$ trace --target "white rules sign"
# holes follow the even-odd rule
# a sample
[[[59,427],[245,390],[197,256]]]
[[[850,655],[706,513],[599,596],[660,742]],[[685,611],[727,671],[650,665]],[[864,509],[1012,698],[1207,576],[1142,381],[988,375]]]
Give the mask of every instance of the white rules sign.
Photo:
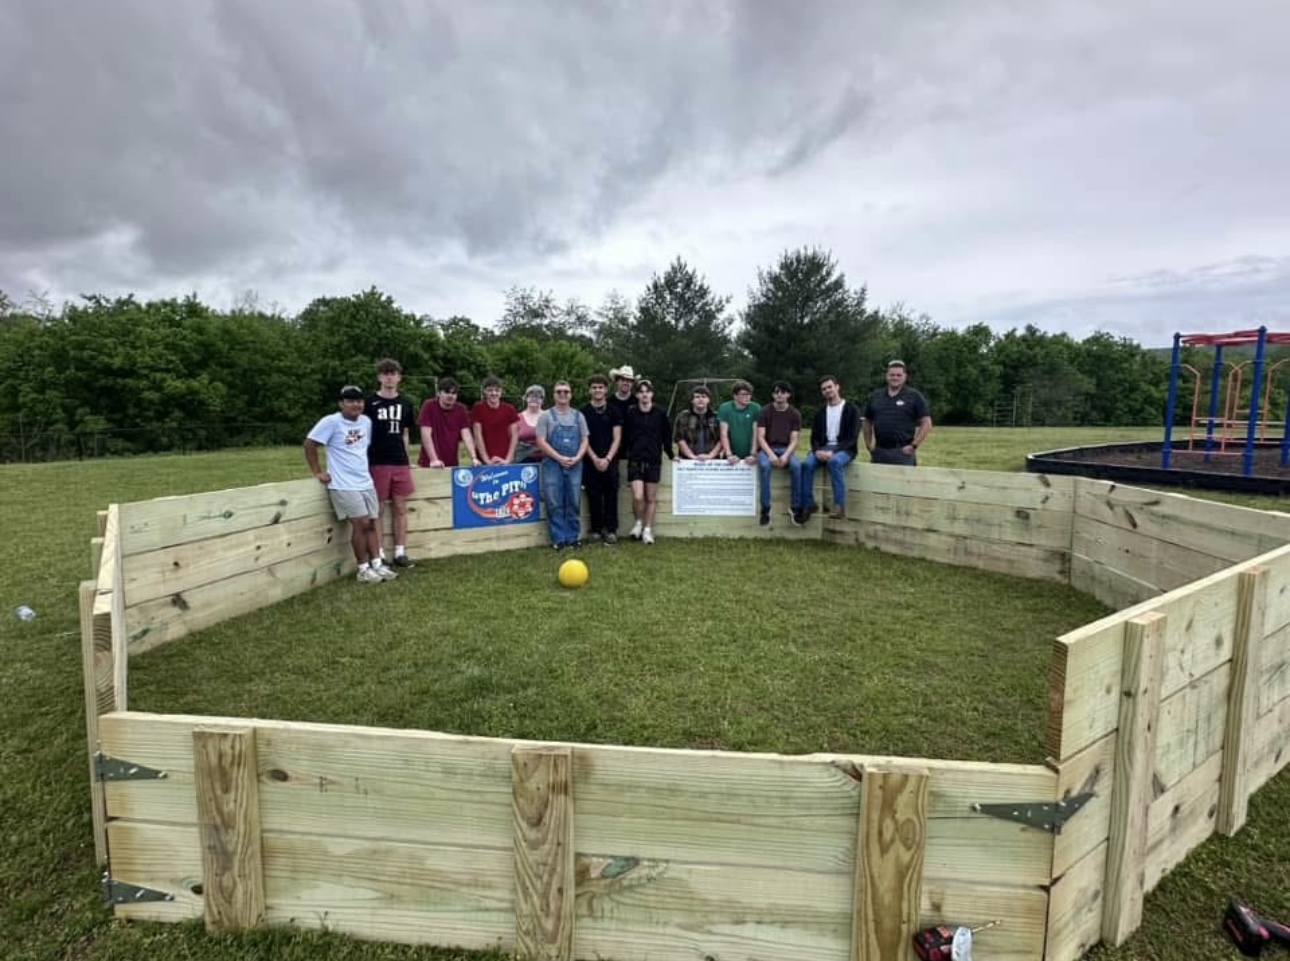
[[[675,460],[673,464],[672,513],[679,516],[751,516],[756,514],[756,470],[754,466],[743,463],[732,465],[724,460],[701,461],[691,460]]]

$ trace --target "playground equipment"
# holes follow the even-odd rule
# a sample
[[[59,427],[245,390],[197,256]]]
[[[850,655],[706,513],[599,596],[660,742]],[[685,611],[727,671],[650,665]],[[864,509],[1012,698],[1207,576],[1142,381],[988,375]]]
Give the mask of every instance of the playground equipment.
[[[1186,450],[1194,451],[1199,426],[1204,426],[1204,462],[1209,463],[1214,455],[1236,454],[1226,448],[1244,433],[1244,442],[1241,448],[1243,476],[1252,476],[1256,442],[1266,442],[1268,427],[1281,428],[1279,465],[1284,468],[1290,461],[1290,432],[1285,429],[1290,420],[1290,401],[1283,421],[1269,420],[1273,379],[1277,370],[1288,362],[1283,359],[1265,367],[1267,345],[1290,344],[1290,333],[1271,333],[1264,327],[1223,334],[1174,334],[1161,463],[1162,469],[1170,469],[1173,449],[1172,436],[1180,372],[1185,367],[1194,377],[1192,407]],[[1197,416],[1200,398],[1200,371],[1181,362],[1182,345],[1215,347],[1215,356],[1210,383],[1208,410],[1204,417]],[[1223,351],[1226,346],[1255,346],[1255,360],[1232,363],[1223,384]],[[1248,409],[1240,409],[1245,369],[1253,363]],[[1220,393],[1224,396],[1221,416],[1218,408]]]

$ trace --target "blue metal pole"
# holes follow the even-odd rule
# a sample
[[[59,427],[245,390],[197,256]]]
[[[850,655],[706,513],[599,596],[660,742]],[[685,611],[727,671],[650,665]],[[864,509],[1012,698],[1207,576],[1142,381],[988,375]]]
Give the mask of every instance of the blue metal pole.
[[[1253,380],[1249,412],[1248,411],[1246,443],[1243,458],[1243,475],[1248,477],[1253,474],[1254,449],[1256,430],[1260,408],[1261,383],[1267,328],[1260,326],[1253,375]]]
[[[1204,460],[1207,464],[1211,461],[1215,423],[1218,406],[1219,393],[1221,386],[1221,378],[1223,358],[1223,348],[1221,344],[1216,346],[1211,381],[1211,393],[1208,414]]]
[[[1181,333],[1175,333],[1173,341],[1172,356],[1162,450],[1162,469],[1166,470],[1170,468],[1172,449],[1172,431],[1177,395],[1177,386],[1180,368],[1181,348]]]

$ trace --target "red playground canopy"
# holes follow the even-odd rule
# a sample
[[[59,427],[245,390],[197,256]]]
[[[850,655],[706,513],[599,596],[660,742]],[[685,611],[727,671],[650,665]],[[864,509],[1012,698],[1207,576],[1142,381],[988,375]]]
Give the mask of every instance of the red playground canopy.
[[[1190,346],[1235,346],[1259,343],[1260,329],[1238,331],[1225,334],[1194,334],[1182,335],[1182,344]],[[1290,344],[1290,333],[1278,333],[1268,332],[1264,334],[1266,344]]]

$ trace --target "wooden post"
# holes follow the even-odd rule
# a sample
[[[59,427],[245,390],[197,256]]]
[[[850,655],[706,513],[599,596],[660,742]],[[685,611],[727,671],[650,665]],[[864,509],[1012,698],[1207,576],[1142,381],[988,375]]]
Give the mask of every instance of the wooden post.
[[[192,734],[198,825],[202,851],[204,914],[207,931],[248,931],[264,923],[265,907],[258,786],[258,767],[254,728],[214,729],[195,728]]]
[[[100,537],[91,538],[90,544],[91,578],[97,579],[101,563],[104,545],[104,538]]]
[[[1140,926],[1145,890],[1145,857],[1162,681],[1163,645],[1168,618],[1157,612],[1150,612],[1127,621],[1124,645],[1120,708],[1114,780],[1112,790],[1108,850],[1104,879],[1104,905],[1102,923],[1102,939],[1112,945],[1120,945]]]
[[[1255,729],[1259,696],[1260,651],[1264,634],[1268,572],[1266,568],[1255,567],[1240,573],[1238,583],[1238,608],[1229,683],[1216,829],[1223,835],[1234,835],[1246,822],[1249,791],[1247,777],[1251,747],[1250,739]]]
[[[575,899],[575,852],[573,834],[572,752],[570,747],[538,747],[516,747],[512,752],[512,799],[515,859],[516,954],[537,961],[572,961]]]
[[[926,771],[867,768],[863,771],[856,855],[855,901],[851,955],[852,961],[884,961],[912,957],[911,938],[918,928],[927,824],[930,779]]]
[[[106,808],[104,787],[97,777],[96,755],[99,749],[99,715],[113,709],[110,625],[106,616],[95,617],[93,610],[96,594],[96,581],[81,581],[79,592],[83,684],[85,699],[85,713],[91,789],[91,808],[96,862],[101,867],[107,864]]]

